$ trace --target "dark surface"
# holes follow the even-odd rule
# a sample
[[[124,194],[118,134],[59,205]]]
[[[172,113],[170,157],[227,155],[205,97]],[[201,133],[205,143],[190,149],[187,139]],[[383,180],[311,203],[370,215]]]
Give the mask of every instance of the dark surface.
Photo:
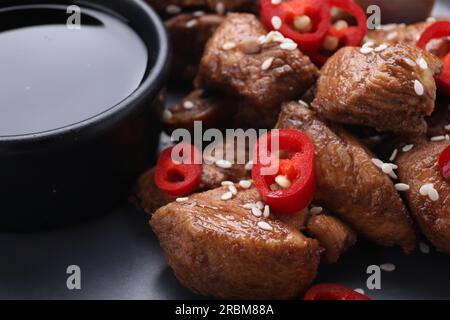
[[[48,232],[23,234],[0,234],[0,298],[7,299],[17,298],[50,299],[180,299],[199,298],[180,286],[165,262],[157,241],[148,226],[146,215],[126,205],[108,215],[74,226]],[[357,246],[348,252],[337,265],[321,267],[317,281],[329,281],[341,283],[352,288],[365,288],[366,293],[374,299],[450,299],[450,279],[448,271],[450,267],[450,256],[437,253],[432,249],[430,254],[426,255],[419,252],[406,256],[398,249],[382,248],[360,241]],[[392,272],[382,272],[381,285],[383,289],[368,291],[365,286],[367,278],[366,269],[370,264],[394,263],[397,268]],[[82,274],[82,290],[69,291],[66,287],[66,268],[73,264],[80,265]],[[444,11],[439,9],[438,13],[442,15]],[[171,97],[177,99],[177,93]]]

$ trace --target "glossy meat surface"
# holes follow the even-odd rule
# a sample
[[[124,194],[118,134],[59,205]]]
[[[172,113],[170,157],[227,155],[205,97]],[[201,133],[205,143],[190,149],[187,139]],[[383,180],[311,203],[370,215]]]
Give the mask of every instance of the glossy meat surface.
[[[245,102],[260,108],[279,108],[281,103],[296,97],[299,97],[314,84],[318,76],[318,69],[310,62],[309,58],[296,49],[282,49],[279,41],[271,37],[269,41],[262,42],[262,37],[268,34],[256,16],[249,14],[229,14],[224,22],[213,36],[208,43],[201,61],[198,77],[196,82],[198,87],[215,89],[237,97]]]
[[[388,246],[399,245],[407,252],[413,251],[416,243],[415,235],[410,218],[401,199],[388,175],[385,174],[372,163],[373,155],[352,136],[339,127],[331,127],[317,118],[314,112],[295,102],[284,104],[277,126],[279,128],[297,129],[303,131],[313,139],[315,146],[315,166],[317,190],[315,200],[345,221],[357,232],[370,240],[382,245]]]
[[[232,127],[233,119],[236,112],[236,104],[234,99],[215,93],[210,93],[200,89],[196,89],[188,95],[178,104],[168,109],[170,111],[169,116],[163,119],[163,122],[166,132],[170,134],[175,129],[183,128],[192,132],[194,128],[194,121],[202,121],[202,129],[206,130],[210,128],[227,128]]]
[[[212,14],[207,14],[196,17],[194,13],[184,13],[176,16],[166,21],[165,25],[172,44],[172,56],[171,77],[173,81],[192,81],[197,73],[199,63],[208,39],[212,36],[220,24],[224,20],[223,16]]]
[[[407,25],[405,24],[398,24],[384,25],[381,29],[369,30],[367,34],[367,41],[373,41],[376,45],[387,44],[393,45],[401,42],[411,46],[415,46],[423,31],[433,23],[431,22],[421,22],[414,24]],[[431,41],[427,47],[427,50],[440,57],[444,57],[450,50],[450,41],[447,39],[438,39]]]
[[[367,54],[361,53],[360,48],[352,47],[345,47],[332,56],[321,70],[321,75],[317,83],[317,90],[316,97],[311,105],[320,115],[328,120],[345,124],[364,125],[374,128],[381,132],[385,131],[406,134],[423,134],[426,130],[425,116],[429,116],[433,112],[436,96],[436,84],[433,76],[440,74],[442,67],[442,61],[435,56],[420,49],[399,44],[394,46],[390,46],[379,52],[373,51]],[[428,66],[424,71],[416,62],[423,58]]]
[[[150,224],[159,239],[168,262],[183,285],[202,295],[230,299],[284,299],[297,297],[309,286],[315,277],[320,258],[320,250],[317,241],[306,237],[294,228],[276,220],[254,217],[249,210],[243,208],[244,204],[257,202],[261,199],[255,189],[241,190],[232,200],[220,201],[221,195],[228,190],[223,187],[203,193],[194,195],[185,203],[173,203],[159,209],[152,218]],[[271,225],[272,231],[263,230],[257,224],[262,220]]]
[[[398,159],[400,180],[410,186],[410,190],[405,193],[411,213],[422,231],[431,243],[440,251],[450,253],[450,183],[443,179],[438,168],[438,159],[441,152],[449,145],[449,141],[437,142],[430,142],[426,141],[415,145],[411,151],[401,154]],[[421,195],[420,190],[422,186],[431,182],[438,193],[440,198],[436,201],[432,201],[430,197]]]
[[[331,264],[337,262],[343,253],[344,253],[352,246],[356,243],[357,237],[355,232],[346,224],[337,218],[329,215],[320,214],[312,216],[308,221],[307,227],[307,231],[310,236],[318,240],[320,244],[325,250],[322,261]]]

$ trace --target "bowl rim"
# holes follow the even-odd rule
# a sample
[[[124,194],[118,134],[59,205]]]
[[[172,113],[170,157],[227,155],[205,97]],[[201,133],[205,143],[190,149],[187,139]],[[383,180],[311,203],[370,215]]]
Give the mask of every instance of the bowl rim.
[[[134,111],[141,101],[151,96],[156,96],[162,87],[167,75],[168,71],[170,51],[168,36],[162,21],[154,10],[146,3],[142,0],[128,0],[127,4],[135,7],[144,12],[151,22],[156,37],[155,42],[155,48],[157,48],[157,52],[155,61],[151,69],[147,72],[138,88],[120,102],[104,111],[78,122],[53,129],[33,133],[10,135],[0,135],[0,143],[8,142],[15,143],[27,143],[39,141],[59,139],[66,135],[81,134],[81,133],[89,135],[89,132],[95,132],[108,127],[119,121]],[[82,0],[78,3],[90,5],[90,1]],[[93,3],[94,7],[100,8],[103,6]],[[143,36],[135,30],[135,31],[141,38]],[[83,138],[77,136],[77,140]],[[107,5],[105,8],[111,10]]]

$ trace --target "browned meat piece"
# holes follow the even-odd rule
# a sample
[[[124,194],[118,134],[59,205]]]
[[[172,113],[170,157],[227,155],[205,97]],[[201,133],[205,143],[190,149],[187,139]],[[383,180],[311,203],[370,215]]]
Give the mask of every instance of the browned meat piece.
[[[238,12],[247,12],[258,13],[258,0],[206,0],[208,6],[212,10],[220,14],[231,11]]]
[[[340,50],[328,60],[322,69],[321,75],[318,81],[316,98],[311,105],[320,115],[328,120],[346,124],[352,124],[370,126],[382,132],[387,131],[408,134],[423,134],[426,130],[426,123],[424,117],[429,115],[433,112],[436,96],[436,85],[434,77],[440,74],[442,67],[442,61],[435,56],[420,49],[400,44],[382,50],[378,49],[366,54],[360,52],[366,48],[347,47]],[[428,66],[425,70],[414,62],[423,58]]]
[[[202,169],[202,174],[200,183],[195,192],[198,192],[212,189],[220,186],[223,181],[229,181],[238,182],[243,179],[250,179],[251,172],[245,169],[245,164],[238,164],[237,160],[242,153],[247,162],[249,159],[248,150],[235,150],[235,160],[231,168],[227,169],[221,168],[212,163],[204,162]],[[162,206],[175,200],[176,197],[165,195],[162,191],[158,189],[154,182],[154,169],[152,168],[139,177],[132,192],[131,201],[135,206],[143,210],[148,214],[153,214],[155,210]],[[223,149],[224,158],[226,157],[228,145],[224,145]]]
[[[229,14],[217,31],[209,41],[202,58],[196,83],[198,87],[217,89],[232,95],[244,98],[246,102],[259,108],[279,108],[281,103],[290,99],[299,97],[314,84],[318,76],[318,70],[310,61],[308,57],[295,48],[295,44],[286,40],[278,33],[271,33],[265,37],[266,31],[260,21],[253,14]]]
[[[353,230],[339,219],[328,215],[321,214],[312,216],[308,221],[307,228],[309,235],[318,240],[320,244],[326,250],[323,254],[323,261],[330,264],[337,262],[341,255],[356,243],[357,236]]]
[[[261,108],[257,106],[248,103],[244,101],[238,103],[238,108],[237,112],[234,116],[234,126],[237,128],[242,128],[246,129],[250,128],[259,129],[272,129],[277,121],[278,117],[280,111],[279,108]]]
[[[176,197],[173,197],[165,194],[160,190],[157,187],[154,181],[154,167],[140,176],[137,181],[135,186],[131,192],[130,201],[133,205],[147,213],[147,214],[152,215],[156,209],[171,202],[175,200]]]
[[[236,104],[234,100],[221,95],[208,93],[203,90],[199,89],[193,91],[178,104],[168,109],[170,112],[165,114],[163,121],[166,132],[170,133],[174,130],[180,128],[184,128],[192,132],[194,127],[194,121],[202,121],[202,130],[206,130],[210,128],[221,128],[230,127],[233,117],[236,112]]]
[[[317,119],[314,112],[294,102],[284,104],[277,127],[282,128],[298,129],[309,135],[315,143],[315,164],[317,189],[315,199],[319,203],[340,217],[359,233],[370,240],[385,246],[400,245],[406,253],[412,251],[416,243],[414,231],[411,224],[411,220],[404,206],[402,201],[389,177],[381,172],[372,162],[373,155],[354,138],[338,126],[329,126]]]
[[[256,189],[242,190],[231,200],[222,201],[221,196],[228,190],[224,187],[191,196],[185,204],[175,202],[159,209],[149,223],[159,239],[167,261],[174,271],[176,276],[183,285],[202,295],[228,299],[284,299],[296,297],[308,287],[315,277],[320,258],[320,249],[317,241],[306,237],[297,230],[277,220],[258,218],[242,206],[261,200]],[[269,224],[259,226],[260,221]]]
[[[294,214],[288,214],[290,215],[282,214],[275,214],[276,218],[281,221],[290,226],[291,226],[297,230],[303,231],[306,227],[307,222],[310,216],[309,212],[310,211],[306,208],[301,211]]]
[[[375,45],[387,44],[392,45],[402,42],[411,46],[415,46],[423,31],[433,23],[431,22],[420,22],[412,25],[400,24],[385,25],[381,29],[369,30],[367,36],[367,42],[371,41],[375,43]],[[426,49],[439,57],[444,57],[450,50],[450,41],[447,39],[438,39],[430,42]]]
[[[420,144],[416,144],[412,150],[401,154],[398,159],[399,172],[400,180],[411,188],[405,192],[410,209],[417,223],[424,234],[439,251],[450,253],[450,183],[443,179],[439,171],[437,163],[440,153],[449,145],[449,141],[437,142],[431,142],[426,141]],[[421,195],[420,190],[425,184],[432,184],[438,195],[438,199],[434,202],[429,195]]]
[[[173,46],[173,53],[171,71],[171,76],[174,81],[191,81],[197,72],[198,66],[206,44],[208,40],[213,34],[224,19],[221,15],[207,14],[198,16],[194,13],[184,13],[176,16],[165,22],[166,27]]]

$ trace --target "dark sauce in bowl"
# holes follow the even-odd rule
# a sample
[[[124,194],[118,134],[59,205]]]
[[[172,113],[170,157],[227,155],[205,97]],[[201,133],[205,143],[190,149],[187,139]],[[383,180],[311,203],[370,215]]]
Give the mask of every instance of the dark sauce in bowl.
[[[146,73],[149,57],[146,45],[128,24],[119,17],[94,9],[81,7],[81,28],[69,27],[67,23],[72,13],[67,13],[67,6],[57,5],[33,5],[12,7],[0,10],[0,137],[31,134],[53,130],[77,123],[95,116],[113,107],[128,97],[139,87]]]

